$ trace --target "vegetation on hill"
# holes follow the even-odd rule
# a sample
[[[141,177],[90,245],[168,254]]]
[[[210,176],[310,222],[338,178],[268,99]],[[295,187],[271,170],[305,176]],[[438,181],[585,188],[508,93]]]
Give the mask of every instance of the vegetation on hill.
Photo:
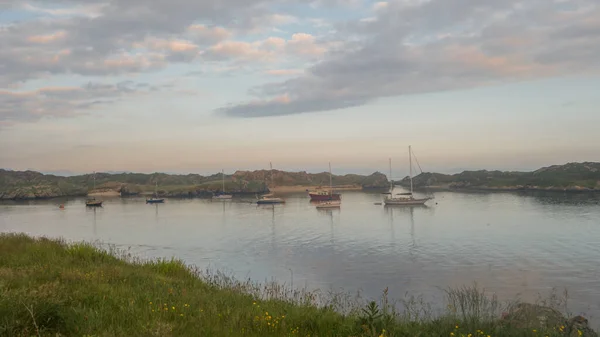
[[[416,301],[405,302],[405,312],[398,313],[384,295],[380,302],[361,304],[344,300],[344,296],[333,296],[316,306],[317,293],[290,291],[274,284],[262,286],[249,282],[237,282],[220,276],[206,277],[177,260],[141,261],[123,254],[118,258],[113,253],[85,244],[65,244],[64,242],[15,234],[0,234],[0,336],[7,336],[248,336],[265,337],[274,336],[331,337],[451,336],[533,336],[597,336],[587,325],[587,320],[581,317],[568,320],[555,309],[532,305],[512,306],[504,319],[500,319],[501,311],[506,308],[474,287],[448,291],[448,312],[441,316],[431,316],[425,306],[419,308]]]
[[[124,196],[153,193],[157,183],[159,195],[167,197],[195,197],[209,195],[222,189],[222,174],[215,174],[208,176],[202,176],[197,174],[175,175],[160,173],[147,174],[135,173],[95,173],[96,189],[93,189],[94,175],[90,174],[66,177],[47,175],[32,171],[14,171],[0,170],[0,199],[29,199],[71,196],[82,196],[92,192],[117,192]],[[238,171],[231,175],[225,175],[225,188],[227,192],[236,193],[259,193],[267,191],[272,184],[270,178],[276,186],[316,186],[329,184],[329,173],[312,174],[304,172],[292,172],[260,170],[261,171]],[[377,172],[369,176],[353,175],[333,176],[333,184],[337,186],[342,185],[348,185],[366,188],[382,188],[388,185],[387,176]]]
[[[421,188],[428,187],[460,190],[465,189],[504,190],[535,190],[600,191],[600,162],[585,162],[583,163],[570,163],[563,165],[556,165],[539,169],[532,172],[508,172],[479,170],[481,171],[465,171],[459,174],[449,175],[434,173],[422,173],[413,178],[414,188]],[[410,186],[409,178],[405,177],[400,183],[403,186]]]

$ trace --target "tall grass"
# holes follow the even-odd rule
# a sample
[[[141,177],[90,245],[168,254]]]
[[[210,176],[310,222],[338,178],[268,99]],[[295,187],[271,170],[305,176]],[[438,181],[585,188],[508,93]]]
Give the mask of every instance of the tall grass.
[[[475,286],[447,290],[448,310],[441,315],[433,315],[429,306],[416,296],[397,302],[391,301],[384,290],[380,299],[371,301],[347,294],[296,289],[273,282],[259,283],[249,280],[239,281],[222,273],[198,270],[174,259],[143,261],[125,253],[112,249],[103,249],[87,244],[67,244],[63,241],[12,234],[0,234],[0,336],[320,336],[489,336],[567,336],[567,333],[552,328],[547,331],[515,328],[499,320],[500,313],[508,307]]]

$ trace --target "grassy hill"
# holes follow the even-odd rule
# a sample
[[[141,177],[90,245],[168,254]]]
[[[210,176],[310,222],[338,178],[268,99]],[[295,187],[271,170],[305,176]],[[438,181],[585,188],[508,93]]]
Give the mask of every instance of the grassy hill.
[[[222,177],[220,173],[206,176],[196,174],[178,175],[159,173],[148,174],[136,173],[96,173],[96,189],[93,188],[93,174],[66,177],[47,175],[32,171],[16,171],[0,170],[0,199],[30,199],[75,196],[83,196],[89,193],[110,192],[115,192],[125,196],[153,193],[155,188],[155,184],[158,183],[159,195],[169,197],[196,197],[210,195],[222,188]],[[265,170],[258,171],[237,171],[232,175],[225,175],[225,190],[232,193],[261,193],[267,191],[271,183],[271,171]],[[288,172],[273,170],[272,177],[274,184],[278,186],[316,186],[329,184],[329,173],[322,173],[314,174],[303,172]],[[369,176],[353,175],[333,176],[333,185],[348,185],[366,188],[383,188],[388,185],[387,176],[377,172]]]
[[[583,163],[570,163],[563,165],[555,165],[542,168],[532,172],[510,172],[481,170],[477,171],[465,171],[459,174],[449,175],[434,173],[422,173],[412,179],[415,188],[423,188],[427,187],[457,190],[541,190],[572,191],[600,191],[600,162],[585,162]],[[409,178],[405,177],[399,184],[403,186],[409,186]]]

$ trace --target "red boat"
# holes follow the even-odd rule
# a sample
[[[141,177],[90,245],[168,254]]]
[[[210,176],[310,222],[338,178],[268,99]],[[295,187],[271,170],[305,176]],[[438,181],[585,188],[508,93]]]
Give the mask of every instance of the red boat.
[[[329,191],[321,190],[316,190],[318,191],[313,191],[309,192],[309,194],[311,201],[324,201],[335,200],[339,200],[341,199],[341,195],[337,193],[334,193]]]

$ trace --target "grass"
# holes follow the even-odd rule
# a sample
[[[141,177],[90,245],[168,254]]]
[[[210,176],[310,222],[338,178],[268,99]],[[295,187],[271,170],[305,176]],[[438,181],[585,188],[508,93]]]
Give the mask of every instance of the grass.
[[[448,313],[433,316],[427,305],[414,298],[398,303],[389,302],[386,290],[378,302],[363,302],[358,298],[342,294],[325,294],[293,289],[276,284],[260,284],[249,281],[237,281],[218,273],[203,273],[177,260],[142,261],[124,253],[113,250],[104,250],[88,244],[67,244],[63,241],[29,237],[22,234],[0,234],[0,336],[309,336],[313,337],[328,336],[472,336],[568,336],[559,330],[519,329],[503,323],[498,319],[504,307],[494,298],[475,287],[448,290]]]

